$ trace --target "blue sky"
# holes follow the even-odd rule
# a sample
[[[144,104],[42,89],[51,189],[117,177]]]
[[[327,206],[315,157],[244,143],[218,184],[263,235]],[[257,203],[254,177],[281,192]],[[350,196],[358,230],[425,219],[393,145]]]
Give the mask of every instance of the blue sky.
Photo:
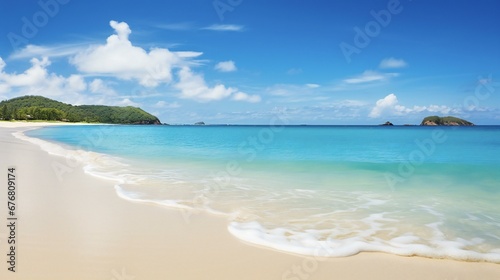
[[[141,1],[20,0],[0,2],[0,100],[25,95],[41,95],[74,104],[136,105],[155,114],[165,123],[191,123],[199,121],[215,124],[267,124],[278,117],[292,124],[378,124],[388,120],[398,124],[408,123],[417,124],[426,115],[453,115],[465,118],[479,124],[500,124],[500,2],[492,0],[468,1],[393,0],[373,1],[328,1],[310,0],[265,1],[261,0]]]

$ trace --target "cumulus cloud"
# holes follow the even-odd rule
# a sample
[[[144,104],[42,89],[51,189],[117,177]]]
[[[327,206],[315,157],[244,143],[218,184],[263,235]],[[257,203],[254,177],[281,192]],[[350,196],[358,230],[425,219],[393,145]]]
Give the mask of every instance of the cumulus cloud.
[[[35,58],[31,59],[31,66],[22,73],[8,73],[4,71],[5,63],[0,57],[0,93],[4,99],[12,98],[24,95],[40,95],[56,99],[60,101],[77,105],[84,104],[99,104],[116,105],[119,97],[112,97],[100,94],[89,95],[88,92],[96,92],[99,87],[99,83],[101,83],[101,90],[105,84],[95,80],[90,83],[86,82],[84,76],[77,74],[72,74],[67,77],[50,72],[47,68],[51,65],[51,61],[46,57],[39,59]]]
[[[94,79],[89,85],[90,91],[93,93],[109,95],[115,95],[116,93],[113,89],[106,84],[103,80],[99,79]]]
[[[87,85],[84,79],[81,75],[71,75],[67,80],[67,84],[70,89],[77,92],[82,92],[86,90],[87,89]]]
[[[84,91],[87,87],[87,86],[82,76],[78,75],[72,75],[68,77],[57,75],[48,71],[47,68],[51,63],[47,56],[40,59],[34,58],[30,60],[31,66],[23,72],[19,74],[15,73],[8,73],[4,71],[5,65],[6,65],[2,58],[0,58],[0,93],[12,96],[23,95],[43,95],[51,97],[63,96],[68,97],[72,96],[76,93]]]
[[[127,23],[121,22],[111,21],[110,25],[116,33],[108,37],[105,45],[101,45],[93,46],[83,52],[79,53],[71,59],[71,63],[75,65],[79,71],[90,74],[97,75],[108,75],[127,80],[137,80],[141,85],[149,87],[154,87],[162,83],[168,83],[172,81],[172,68],[183,64],[183,57],[164,48],[153,48],[149,52],[140,47],[133,46],[129,38],[131,31]],[[195,56],[194,52],[189,54],[191,57]]]
[[[129,38],[132,31],[127,23],[123,22],[111,21],[110,26],[115,32],[107,38],[106,42],[88,47],[79,45],[40,46],[30,45],[12,55],[10,59],[24,59],[30,56],[35,56],[31,60],[31,67],[20,73],[6,73],[6,62],[0,56],[0,95],[4,98],[10,98],[22,95],[42,95],[73,104],[99,104],[140,106],[135,101],[136,96],[128,96],[120,95],[113,87],[120,84],[118,80],[124,80],[138,83],[142,86],[152,90],[159,86],[166,86],[168,92],[177,91],[180,98],[191,99],[202,102],[226,99],[253,103],[261,101],[260,96],[247,94],[234,87],[227,86],[221,83],[217,83],[213,86],[205,80],[204,75],[190,69],[205,62],[195,59],[203,53],[192,51],[171,51],[166,48],[154,48],[147,50],[133,45]],[[51,63],[49,57],[63,57],[70,57],[69,62],[76,67],[77,72],[68,76],[59,75],[48,70]],[[215,67],[220,71],[237,71],[234,61],[223,61]],[[158,108],[177,108],[179,104],[158,101],[153,107]],[[211,29],[240,29],[243,27],[215,26]]]
[[[379,66],[379,68],[385,69],[390,68],[402,68],[407,67],[407,63],[402,59],[398,59],[391,57],[392,58],[387,58],[382,60]]]
[[[237,88],[227,87],[221,84],[218,84],[213,87],[209,87],[206,83],[203,76],[200,74],[193,73],[188,67],[184,67],[178,72],[179,80],[178,82],[174,87],[180,90],[180,97],[186,99],[192,99],[198,101],[204,102],[208,101],[219,100],[233,96],[233,99],[239,101],[243,101],[256,102],[257,97],[250,96],[244,93],[240,92]],[[258,98],[260,102],[260,97],[258,97]]]
[[[218,84],[213,87],[208,87],[203,75],[194,73],[189,66],[196,65],[191,59],[198,57],[203,53],[190,51],[172,52],[165,48],[154,48],[148,51],[140,47],[133,45],[129,38],[132,31],[127,23],[123,22],[111,21],[110,25],[116,33],[107,38],[106,44],[94,46],[74,56],[70,61],[81,72],[97,76],[109,76],[125,80],[135,80],[141,85],[147,87],[156,87],[161,84],[168,84],[179,90],[181,98],[189,98],[201,101],[219,100],[231,97],[236,100],[255,102],[257,97],[239,95],[235,97],[231,95],[238,93],[237,89]],[[90,86],[91,91],[107,94],[113,93],[111,89],[105,88],[102,80],[94,80]],[[217,64],[216,69],[225,72],[236,71],[236,67],[233,61],[227,61]],[[216,28],[232,28],[225,26],[213,27]]]
[[[447,106],[441,105],[418,106],[408,107],[400,105],[396,95],[392,93],[383,98],[378,100],[373,108],[369,114],[369,117],[373,118],[377,118],[383,116],[398,116],[415,113],[426,112],[445,114],[454,113],[458,113],[461,111]]]
[[[369,115],[370,117],[375,118],[381,116],[382,113],[388,111],[396,111],[399,109],[404,109],[402,106],[398,105],[398,100],[396,96],[396,95],[391,93],[382,99],[379,99],[376,103],[375,107],[372,110]],[[396,109],[396,106],[398,106],[398,109]]]
[[[381,73],[376,71],[368,70],[366,71],[365,71],[360,75],[350,78],[344,80],[345,83],[350,84],[355,84],[366,83],[375,82],[386,81],[393,77],[395,77],[399,75],[398,73]]]
[[[219,71],[222,72],[233,72],[237,70],[237,68],[234,62],[234,61],[229,60],[231,61],[225,61],[217,63],[214,69]]]
[[[223,85],[219,84],[212,88],[207,86],[203,76],[192,72],[190,68],[184,67],[179,72],[179,82],[174,86],[181,91],[181,98],[192,99],[203,101],[218,100],[228,97],[233,93],[237,91],[232,88],[227,88]]]
[[[41,84],[45,81],[48,74],[47,73],[46,67],[52,63],[45,57],[40,60],[36,58],[30,60],[32,66],[23,73],[21,74],[8,74],[4,72],[0,73],[0,79],[4,81],[8,86],[13,87],[29,86],[33,86]],[[1,67],[2,71],[5,65],[2,59],[3,64]]]

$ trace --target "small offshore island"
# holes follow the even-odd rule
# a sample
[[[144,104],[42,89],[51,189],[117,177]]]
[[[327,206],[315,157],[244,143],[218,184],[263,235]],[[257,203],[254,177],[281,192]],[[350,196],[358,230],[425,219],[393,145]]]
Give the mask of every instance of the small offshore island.
[[[0,102],[0,120],[17,120],[34,121],[38,120],[49,121],[76,122],[122,124],[161,125],[160,120],[156,117],[139,108],[129,106],[125,107],[97,105],[83,105],[77,106],[64,103],[40,96],[23,96]]]
[[[444,117],[434,116],[430,116],[425,118],[424,118],[420,125],[425,126],[474,126],[474,124],[468,121],[455,117],[450,116]]]

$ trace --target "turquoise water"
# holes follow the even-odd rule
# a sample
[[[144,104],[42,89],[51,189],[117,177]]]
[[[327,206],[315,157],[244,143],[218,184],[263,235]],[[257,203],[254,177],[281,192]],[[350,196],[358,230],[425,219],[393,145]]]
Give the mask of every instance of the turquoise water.
[[[87,172],[94,175],[118,179],[116,189],[120,197],[134,201],[149,202],[184,209],[183,215],[188,223],[195,211],[208,211],[228,217],[228,229],[234,236],[248,242],[291,253],[326,256],[347,256],[366,251],[476,261],[500,262],[500,127],[491,126],[459,127],[310,126],[70,126],[47,128],[29,131],[25,135],[63,144],[66,150],[62,154],[80,156],[90,151],[84,158]],[[49,151],[54,146],[44,145]]]

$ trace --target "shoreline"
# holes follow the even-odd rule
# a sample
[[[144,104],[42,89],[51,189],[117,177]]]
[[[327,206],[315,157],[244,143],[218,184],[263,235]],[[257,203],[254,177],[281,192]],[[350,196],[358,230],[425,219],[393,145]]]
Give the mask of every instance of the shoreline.
[[[3,126],[0,121],[1,138],[2,170],[14,164],[18,169],[19,183],[22,188],[19,195],[19,213],[21,226],[19,230],[19,270],[14,277],[9,273],[5,279],[112,279],[123,272],[138,279],[198,279],[202,278],[217,279],[331,279],[332,275],[339,279],[401,279],[449,279],[497,279],[500,275],[500,266],[494,263],[457,261],[416,257],[404,257],[380,253],[362,253],[351,257],[339,258],[325,258],[288,254],[240,241],[228,232],[226,219],[205,213],[195,212],[187,224],[182,211],[127,201],[119,197],[110,181],[88,176],[80,166],[59,181],[49,163],[64,162],[64,158],[48,154],[35,144],[15,138],[12,133],[34,125]],[[35,127],[66,124],[36,123]],[[0,254],[6,250],[5,242],[0,242]],[[0,200],[0,205],[7,205],[3,195]],[[7,273],[6,268],[0,267],[0,275]],[[0,218],[4,221],[6,213],[0,213]]]

